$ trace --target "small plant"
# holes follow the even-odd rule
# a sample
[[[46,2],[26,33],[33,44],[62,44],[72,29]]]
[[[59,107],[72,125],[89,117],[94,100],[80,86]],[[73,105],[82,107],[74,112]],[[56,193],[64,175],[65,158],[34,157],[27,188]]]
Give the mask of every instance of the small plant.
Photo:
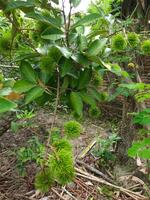
[[[30,111],[26,110],[24,111],[18,111],[20,112],[16,114],[16,116],[19,121],[16,122],[12,121],[11,124],[11,130],[15,133],[17,133],[19,129],[24,128],[30,127],[31,128],[35,127],[36,126],[32,123],[31,119],[36,115],[33,110]]]
[[[58,151],[51,156],[50,156],[49,160],[50,166],[51,167],[55,177],[56,181],[61,184],[64,185],[72,181],[74,181],[73,180],[75,176],[74,164],[73,159],[72,152],[62,148],[62,149]]]
[[[150,159],[150,138],[146,138],[136,141],[134,141],[132,145],[128,150],[128,154],[130,157],[134,157],[138,156],[144,159]],[[143,126],[150,125],[150,109],[145,109],[142,111],[134,114],[135,116],[134,115],[133,122],[134,124],[138,124]],[[144,133],[148,134],[149,130],[144,130],[143,128],[141,133],[143,135],[142,133],[144,132]]]
[[[70,122],[66,122],[64,125],[64,134],[68,137],[66,138],[73,139],[79,137],[81,132],[82,132],[82,128],[80,124],[81,123],[79,123],[76,121],[68,121]]]
[[[127,46],[126,41],[123,35],[122,34],[118,34],[114,36],[113,35],[112,42],[112,49],[116,51],[123,51],[126,47]]]
[[[142,50],[145,55],[150,55],[150,40],[145,40],[144,42],[143,40],[142,46]]]
[[[112,152],[113,146],[120,138],[121,137],[119,137],[115,134],[113,134],[108,137],[109,138],[103,139],[99,138],[97,142],[97,144],[93,151],[94,156],[98,157],[102,159],[104,159],[105,163],[106,162],[109,160],[113,160],[114,158],[114,156]]]
[[[139,36],[134,32],[130,32],[130,34],[129,32],[127,36],[128,40],[128,41],[131,47],[135,48],[138,44],[139,42]]]
[[[101,112],[99,108],[95,107],[92,107],[89,109],[89,113],[90,117],[97,118],[101,115]]]
[[[52,128],[49,132],[50,140],[49,147],[45,146],[45,145],[40,143],[38,139],[38,138],[35,137],[30,140],[29,139],[28,145],[27,147],[23,147],[19,150],[17,154],[18,160],[18,167],[23,176],[25,173],[25,165],[29,162],[35,162],[40,168],[40,169],[37,173],[35,179],[35,188],[41,191],[42,192],[47,192],[51,186],[52,186],[55,181],[61,184],[62,185],[64,185],[70,182],[74,179],[75,175],[74,162],[73,157],[72,146],[69,140],[77,137],[79,136],[82,130],[81,126],[78,122],[74,121],[69,121],[64,124],[64,128],[65,136],[67,136],[68,140],[62,137],[63,129],[61,130],[62,129],[56,127]]]
[[[24,147],[20,148],[17,152],[17,167],[21,175],[24,176],[26,173],[25,169],[25,165],[29,162],[35,162],[39,165],[41,165],[45,151],[45,146],[40,142],[38,138],[34,136],[34,137],[31,138],[28,142],[26,147]]]
[[[8,54],[9,50],[10,52],[11,44],[11,33],[7,31],[1,34],[3,35],[0,37],[0,53],[3,55]]]
[[[53,176],[53,172],[48,168],[49,169],[44,169],[44,170],[39,172],[39,173],[36,174],[35,181],[35,188],[39,190],[44,193],[45,191],[46,193],[53,184],[54,182]]]

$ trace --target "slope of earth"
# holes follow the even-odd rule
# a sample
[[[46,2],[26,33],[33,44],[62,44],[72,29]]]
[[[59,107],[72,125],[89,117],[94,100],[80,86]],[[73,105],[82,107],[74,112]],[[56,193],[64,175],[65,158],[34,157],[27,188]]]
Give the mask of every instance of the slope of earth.
[[[102,200],[107,200],[111,199],[122,200],[131,200],[136,198],[139,200],[149,199],[143,197],[144,187],[144,183],[138,179],[134,180],[130,187],[133,188],[133,193],[127,190],[123,191],[119,188],[115,188],[113,184],[114,175],[111,174],[108,170],[101,172],[98,169],[97,159],[89,152],[90,148],[94,145],[98,137],[103,138],[107,138],[110,133],[111,135],[111,128],[110,124],[103,119],[93,120],[87,118],[81,122],[83,124],[84,130],[81,136],[73,142],[74,152],[76,167],[77,174],[76,178],[74,182],[64,187],[62,187],[56,184],[48,193],[43,195],[34,189],[34,179],[35,173],[37,169],[35,163],[33,162],[28,163],[26,167],[26,175],[23,177],[20,176],[16,167],[17,161],[16,155],[16,151],[22,147],[24,147],[30,139],[34,136],[38,137],[42,143],[46,142],[47,135],[47,131],[50,127],[53,120],[53,114],[47,109],[42,109],[36,112],[36,116],[32,120],[32,127],[30,128],[28,127],[20,129],[17,133],[13,133],[10,129],[6,132],[0,137],[0,200],[27,200],[25,199],[34,200]],[[56,124],[58,127],[68,120],[72,119],[70,115],[61,112],[57,114],[56,120]],[[124,182],[123,187],[125,184],[128,190],[129,188],[128,181],[132,182],[131,177],[126,175],[125,177],[121,176],[120,182],[116,184],[120,184]],[[134,190],[138,192],[139,196],[134,194]]]

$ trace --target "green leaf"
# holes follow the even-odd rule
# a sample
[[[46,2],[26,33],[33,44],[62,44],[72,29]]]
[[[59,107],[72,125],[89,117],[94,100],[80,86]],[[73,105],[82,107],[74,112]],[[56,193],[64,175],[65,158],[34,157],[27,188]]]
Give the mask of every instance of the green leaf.
[[[150,109],[146,109],[136,114],[133,120],[133,123],[143,125],[150,125]]]
[[[93,42],[92,43],[89,47],[88,51],[86,52],[90,55],[88,56],[95,56],[99,54],[101,52],[102,52],[103,49],[106,44],[106,43],[108,39],[106,38],[102,39],[101,40],[99,39],[98,39]]]
[[[0,96],[7,96],[8,95],[12,92],[12,88],[10,87],[5,87],[1,89],[0,90]]]
[[[18,129],[19,131],[20,126],[21,125],[15,122],[11,122],[11,128],[12,132],[17,133]]]
[[[92,22],[96,22],[96,20],[101,16],[99,14],[95,13],[91,14],[85,16],[77,22],[70,28],[73,29],[79,26],[88,25],[92,23]]]
[[[70,99],[71,105],[73,109],[78,116],[82,116],[83,110],[83,104],[82,100],[80,96],[80,93],[76,92],[71,92],[70,97]]]
[[[27,104],[41,96],[42,96],[43,92],[44,94],[44,89],[40,87],[36,86],[37,87],[32,88],[27,94],[25,98],[25,103]]]
[[[96,102],[93,97],[92,99],[92,96],[91,96],[85,92],[80,92],[80,95],[83,101],[84,102],[92,107],[96,108],[94,107],[98,106],[96,104]]]
[[[144,159],[150,159],[150,146],[149,149],[143,149],[138,152],[138,156]]]
[[[66,59],[64,63],[62,64],[61,69],[61,76],[64,77],[66,75],[71,73],[72,71],[72,66],[73,64],[71,59]]]
[[[71,0],[71,4],[72,3],[74,7],[76,7],[80,4],[81,0]]]
[[[70,52],[68,48],[64,47],[56,46],[60,51],[64,57],[69,58],[70,58],[72,53]]]
[[[14,84],[13,90],[18,93],[23,93],[28,91],[36,85],[28,81],[24,80],[19,80],[15,82],[17,83]]]
[[[65,92],[69,85],[69,78],[66,76],[64,79],[63,83],[60,90],[62,91],[60,92]]]
[[[89,66],[90,63],[87,57],[84,55],[80,53],[76,53],[78,54],[74,54],[72,57],[73,60],[80,64],[84,66]]]
[[[53,41],[58,40],[62,38],[64,38],[64,34],[63,33],[60,29],[54,28],[49,29],[48,27],[48,30],[46,30],[42,33],[41,38],[48,40],[52,40]]]
[[[54,3],[59,4],[59,0],[52,0]]]
[[[39,57],[39,53],[35,53],[29,52],[31,53],[27,53],[23,52],[25,53],[20,53],[16,56],[15,61],[16,62],[21,61],[27,59],[31,59],[37,57]]]
[[[86,69],[80,73],[79,82],[78,89],[81,89],[86,88],[89,83],[91,79],[91,73],[92,75],[91,69]]]
[[[143,140],[134,142],[130,148],[128,150],[128,154],[130,157],[134,157],[138,155],[139,156],[142,158],[149,159],[150,157],[150,149],[149,151],[150,147],[149,149],[150,145],[150,138],[146,138]]]
[[[37,75],[32,67],[28,62],[24,61],[22,61],[20,67],[21,74],[23,79],[24,79],[28,81],[33,83],[37,83]]]
[[[34,7],[34,3],[31,1],[25,1],[27,2],[23,1],[10,1],[12,2],[8,2],[7,6],[5,11],[9,11],[20,8],[29,8]]]
[[[134,91],[139,90],[144,90],[147,86],[147,84],[143,83],[132,83],[128,84],[120,84],[121,87],[128,88],[130,90],[136,90]]]
[[[101,99],[101,95],[96,89],[92,88],[93,89],[89,89],[89,94],[90,92],[91,97],[98,101],[99,101],[103,100]]]
[[[31,12],[27,14],[26,15],[25,17],[31,18],[41,22],[46,23],[53,26],[57,28],[60,27],[61,24],[60,21],[52,17],[48,16],[43,16],[42,13],[39,13]]]
[[[18,105],[13,102],[9,100],[2,97],[0,97],[0,113],[6,112],[11,110],[17,107],[17,106]]]
[[[82,35],[80,35],[79,38],[79,47],[80,51],[83,51],[87,49],[87,40],[86,36]]]

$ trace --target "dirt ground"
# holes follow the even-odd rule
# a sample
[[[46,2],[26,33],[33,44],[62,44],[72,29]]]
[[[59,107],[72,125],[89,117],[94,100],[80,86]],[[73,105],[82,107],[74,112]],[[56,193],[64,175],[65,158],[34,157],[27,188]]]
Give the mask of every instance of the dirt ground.
[[[77,174],[75,181],[67,186],[63,187],[56,185],[46,194],[41,194],[34,189],[34,179],[35,173],[37,169],[35,163],[29,163],[26,168],[27,174],[25,177],[21,177],[18,172],[16,168],[16,150],[24,146],[29,139],[33,136],[38,136],[43,143],[46,139],[46,131],[51,125],[53,117],[52,113],[48,110],[41,110],[36,113],[36,117],[32,119],[32,123],[36,125],[36,128],[29,128],[21,129],[18,133],[14,134],[10,129],[1,136],[0,137],[0,200],[27,200],[25,199],[34,200],[73,200],[107,200],[111,199],[122,200],[132,200],[132,198],[126,195],[119,193],[115,190],[110,190],[108,193],[108,187],[102,185],[95,181],[90,180]],[[109,123],[104,120],[92,120],[87,118],[85,121],[81,122],[83,124],[84,130],[81,136],[73,142],[74,151],[74,155],[77,160],[81,153],[90,143],[93,139],[99,136],[102,138],[106,138],[110,134],[110,130]],[[71,118],[71,116],[60,112],[57,116],[56,122],[57,126],[62,126],[63,123]],[[91,156],[88,153],[83,160],[85,162],[90,166],[94,167],[95,159]],[[76,163],[76,167],[80,168],[81,167]],[[85,166],[81,169],[86,171]]]

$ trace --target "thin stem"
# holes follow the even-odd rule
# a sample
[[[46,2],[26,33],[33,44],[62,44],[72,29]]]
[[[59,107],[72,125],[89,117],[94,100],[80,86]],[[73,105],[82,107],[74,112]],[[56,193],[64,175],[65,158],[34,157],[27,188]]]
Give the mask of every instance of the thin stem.
[[[59,71],[59,67],[57,67],[57,92],[55,104],[55,107],[53,119],[50,129],[51,129],[54,127],[56,120],[56,116],[58,107],[60,92],[60,80]],[[51,135],[49,134],[47,141],[46,147],[47,149],[46,148],[45,159],[43,160],[46,160],[48,153],[48,151],[50,147],[50,143]],[[44,166],[43,167],[44,169]]]

